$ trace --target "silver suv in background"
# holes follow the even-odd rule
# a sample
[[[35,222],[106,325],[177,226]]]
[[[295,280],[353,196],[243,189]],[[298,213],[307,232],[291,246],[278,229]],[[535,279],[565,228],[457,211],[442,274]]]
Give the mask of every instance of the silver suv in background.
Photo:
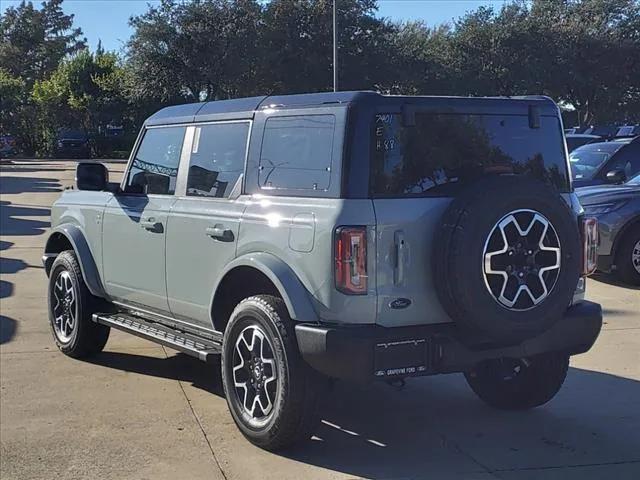
[[[598,219],[600,239],[598,251],[598,269],[604,272],[615,272],[623,282],[634,285],[640,285],[640,173],[622,185],[604,185],[579,188],[577,194],[587,214]]]
[[[602,321],[601,306],[584,300],[584,278],[596,267],[597,221],[584,217],[572,185],[558,107],[546,97],[482,98],[384,96],[370,92],[343,92],[238,99],[168,107],[148,118],[141,131],[121,184],[109,183],[106,169],[101,164],[79,164],[76,191],[65,191],[52,207],[52,230],[42,258],[49,278],[49,319],[56,346],[68,356],[83,357],[101,352],[113,327],[206,360],[218,359],[229,409],[241,432],[254,444],[272,451],[311,436],[318,420],[317,407],[329,378],[358,381],[463,372],[472,390],[489,405],[505,409],[527,409],[546,403],[559,391],[567,373],[570,355],[586,352],[598,337]]]

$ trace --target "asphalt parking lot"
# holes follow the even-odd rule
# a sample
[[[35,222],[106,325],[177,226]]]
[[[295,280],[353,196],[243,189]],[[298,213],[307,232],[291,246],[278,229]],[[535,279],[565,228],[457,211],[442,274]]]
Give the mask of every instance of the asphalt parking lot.
[[[313,440],[290,451],[274,454],[259,450],[245,441],[234,425],[223,396],[219,372],[194,359],[120,332],[113,332],[104,352],[88,362],[69,359],[56,350],[46,320],[46,279],[40,260],[49,222],[50,206],[63,188],[73,183],[75,162],[18,160],[0,165],[0,254],[0,429],[1,479],[331,479],[356,478],[391,479],[553,479],[640,478],[640,290],[614,284],[606,275],[588,281],[588,298],[602,303],[605,313],[605,328],[592,351],[573,358],[566,385],[550,404],[526,413],[506,413],[489,409],[470,392],[461,374],[409,380],[402,390],[383,384],[356,386],[338,383],[322,408],[323,423]],[[109,164],[113,179],[122,174],[124,163]]]

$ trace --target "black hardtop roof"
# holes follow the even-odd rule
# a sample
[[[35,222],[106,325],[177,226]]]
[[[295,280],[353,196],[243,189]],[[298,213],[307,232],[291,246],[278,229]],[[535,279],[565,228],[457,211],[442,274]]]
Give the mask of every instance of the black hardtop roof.
[[[501,97],[405,96],[384,95],[370,91],[348,91],[344,92],[332,92],[286,95],[261,96],[186,104],[165,107],[152,115],[144,122],[147,126],[221,120],[236,120],[253,118],[254,112],[259,109],[274,108],[319,107],[333,104],[352,105],[375,105],[383,108],[396,109],[405,103],[435,111],[458,113],[482,113],[497,112],[514,115],[527,114],[529,105],[538,107],[541,115],[558,115],[557,105],[549,97],[539,96]]]

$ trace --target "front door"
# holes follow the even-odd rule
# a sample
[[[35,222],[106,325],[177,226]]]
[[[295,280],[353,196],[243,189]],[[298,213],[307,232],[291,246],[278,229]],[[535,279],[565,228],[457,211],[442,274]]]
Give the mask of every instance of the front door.
[[[212,298],[216,282],[225,266],[235,257],[240,220],[245,208],[245,202],[238,198],[240,191],[239,185],[244,168],[250,125],[249,121],[209,123],[190,127],[184,147],[189,149],[189,157],[185,191],[181,193],[173,207],[168,221],[166,265],[168,298],[171,311],[176,318],[182,318],[209,330],[213,328],[210,315]]]
[[[166,287],[165,246],[169,211],[176,200],[174,195],[185,127],[158,127],[147,129],[122,183],[122,192],[114,196],[105,208],[103,231],[103,256],[105,287],[108,294],[115,299],[127,304],[160,312],[169,312]]]

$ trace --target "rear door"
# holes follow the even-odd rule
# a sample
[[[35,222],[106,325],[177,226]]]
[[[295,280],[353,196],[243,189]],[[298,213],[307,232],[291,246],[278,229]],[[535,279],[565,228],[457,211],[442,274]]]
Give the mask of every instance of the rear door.
[[[246,204],[239,198],[241,179],[245,163],[249,133],[251,126],[251,121],[230,121],[196,125],[189,128],[186,145],[188,166],[185,170],[185,189],[179,193],[168,220],[166,265],[169,306],[174,316],[194,323],[203,328],[212,329],[210,307],[216,281],[224,267],[235,257],[240,219]]]
[[[531,128],[525,107],[523,115],[477,114],[473,115],[427,112],[416,114],[414,126],[404,126],[400,112],[381,112],[375,117],[372,135],[370,193],[373,198],[376,219],[378,322],[386,326],[395,326],[425,323],[441,323],[451,321],[438,301],[435,286],[438,279],[432,276],[432,244],[443,214],[456,192],[482,175],[496,173],[532,175],[557,184],[561,190],[568,188],[568,173],[561,127],[557,117],[541,116],[539,128]]]
[[[174,196],[183,141],[186,127],[179,126],[147,128],[122,185],[123,192],[116,195],[109,201],[104,211],[103,230],[103,269],[107,292],[119,302],[163,313],[169,312],[167,298],[165,268],[165,248],[168,213],[175,200]]]

